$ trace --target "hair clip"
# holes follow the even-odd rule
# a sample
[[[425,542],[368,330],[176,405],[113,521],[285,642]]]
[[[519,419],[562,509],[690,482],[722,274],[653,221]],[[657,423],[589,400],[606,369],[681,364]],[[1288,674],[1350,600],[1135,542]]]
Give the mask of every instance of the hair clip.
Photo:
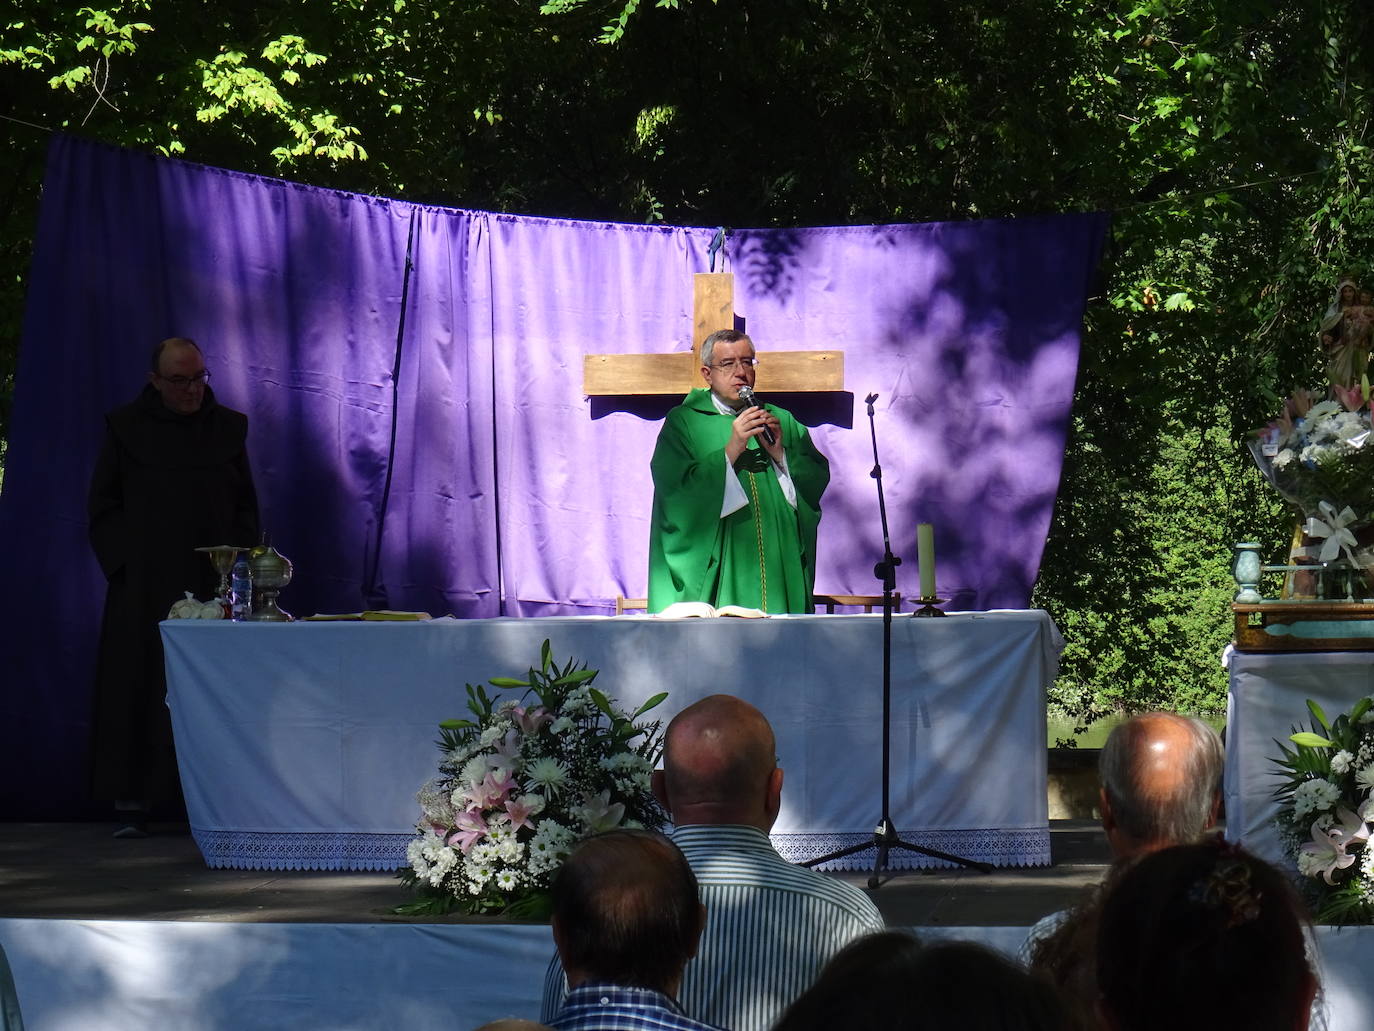
[[[1194,883],[1188,893],[1189,900],[1225,914],[1224,928],[1230,929],[1258,918],[1263,894],[1252,889],[1250,868],[1243,860],[1225,857],[1217,863],[1206,877]]]

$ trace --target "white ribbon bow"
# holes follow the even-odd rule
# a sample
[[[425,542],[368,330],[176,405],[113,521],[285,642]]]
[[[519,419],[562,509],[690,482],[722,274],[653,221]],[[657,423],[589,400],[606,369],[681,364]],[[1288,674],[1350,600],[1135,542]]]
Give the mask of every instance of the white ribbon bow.
[[[1325,538],[1318,556],[1318,561],[1327,562],[1334,560],[1342,550],[1353,565],[1360,565],[1354,553],[1356,541],[1353,532],[1348,528],[1358,517],[1348,505],[1337,513],[1333,505],[1325,500],[1319,503],[1319,510],[1323,518],[1309,517],[1303,530],[1311,538]]]

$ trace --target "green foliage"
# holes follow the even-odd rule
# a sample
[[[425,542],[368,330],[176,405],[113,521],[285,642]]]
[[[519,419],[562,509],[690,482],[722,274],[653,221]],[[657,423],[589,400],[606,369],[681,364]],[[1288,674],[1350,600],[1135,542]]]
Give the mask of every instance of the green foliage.
[[[420,201],[563,217],[747,226],[921,221],[1086,210],[1113,211],[1111,241],[1089,306],[1064,477],[1035,600],[1052,612],[1069,642],[1053,703],[1084,722],[1101,713],[1150,705],[1220,712],[1226,683],[1216,656],[1229,636],[1231,542],[1254,537],[1277,559],[1291,532],[1291,516],[1253,470],[1237,441],[1268,418],[1295,384],[1319,380],[1315,325],[1342,274],[1374,282],[1374,177],[1368,136],[1374,21],[1352,0],[1276,5],[1264,0],[1122,0],[916,4],[883,0],[773,0],[766,4],[625,0],[325,0],[242,8],[120,0],[97,9],[49,0],[15,0],[0,35],[0,88],[24,121],[213,164]],[[0,437],[4,429],[43,138],[37,132],[1,156],[13,197],[0,247]]]

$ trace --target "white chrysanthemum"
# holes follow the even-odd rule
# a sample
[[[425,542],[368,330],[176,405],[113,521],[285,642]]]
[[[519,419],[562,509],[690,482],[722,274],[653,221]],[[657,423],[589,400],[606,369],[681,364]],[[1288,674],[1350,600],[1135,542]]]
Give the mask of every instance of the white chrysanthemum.
[[[473,753],[475,745],[471,742],[463,742],[450,749],[445,756],[443,762],[455,768],[460,767]]]
[[[575,727],[574,721],[566,716],[560,716],[551,723],[549,728],[552,734],[559,735],[566,733]]]
[[[1344,750],[1340,750],[1333,755],[1330,762],[1330,766],[1332,774],[1342,775],[1348,772],[1354,760],[1354,756],[1348,751]]]
[[[1295,820],[1311,812],[1323,812],[1329,810],[1340,798],[1340,789],[1323,779],[1318,778],[1301,783],[1294,793],[1293,799]]]
[[[1356,773],[1356,782],[1357,786],[1367,792],[1374,790],[1374,764],[1364,766]]]
[[[493,723],[493,724],[482,731],[479,740],[480,747],[486,748],[505,736],[507,724],[503,722]]]
[[[1374,723],[1374,705],[1373,705],[1362,714],[1358,722],[1361,724],[1365,724]]]
[[[425,879],[429,876],[430,866],[424,855],[424,844],[422,839],[414,839],[407,845],[407,861],[418,878]]]
[[[501,870],[495,877],[497,887],[503,891],[511,891],[517,886],[517,877],[514,871],[508,870]]]
[[[483,841],[472,846],[468,854],[468,863],[484,866],[492,863],[498,858],[498,848],[489,842]]]
[[[1323,868],[1319,858],[1311,853],[1299,850],[1296,857],[1299,874],[1306,877],[1315,877],[1320,875]]]
[[[507,714],[519,706],[519,700],[514,698],[505,698],[497,706],[495,711],[499,714]]]
[[[519,841],[512,837],[500,843],[497,851],[501,861],[508,864],[515,865],[519,863],[523,857],[524,847]]]
[[[477,891],[490,880],[493,875],[493,869],[488,865],[469,862],[466,869],[468,883]]]
[[[485,756],[474,756],[463,767],[458,778],[460,786],[464,788],[482,783],[489,769],[489,764]]]
[[[559,712],[562,716],[576,717],[594,711],[595,707],[591,699],[589,690],[585,685],[571,692],[560,707]]]
[[[435,838],[431,838],[422,845],[421,853],[428,862],[434,863],[439,861],[439,856],[448,851],[442,840]]]
[[[557,866],[570,849],[575,837],[572,831],[551,818],[541,822],[528,846],[528,868],[532,875],[540,874]]]
[[[542,757],[531,762],[525,772],[530,782],[537,787],[543,790],[546,795],[556,795],[565,784],[567,779],[567,770],[561,763],[550,757]]]
[[[429,883],[433,886],[438,887],[456,864],[457,858],[452,849],[444,848],[436,857],[436,861],[430,870],[428,876]]]
[[[1272,463],[1275,468],[1281,469],[1286,467],[1294,460],[1296,456],[1291,448],[1284,448],[1275,456]]]

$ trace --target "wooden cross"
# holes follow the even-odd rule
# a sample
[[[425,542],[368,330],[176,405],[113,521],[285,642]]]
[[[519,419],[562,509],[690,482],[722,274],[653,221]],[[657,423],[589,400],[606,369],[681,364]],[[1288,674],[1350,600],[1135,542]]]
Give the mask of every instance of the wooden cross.
[[[717,330],[734,328],[733,273],[696,273],[693,286],[694,327],[692,351],[663,354],[589,354],[584,356],[584,394],[590,396],[662,395],[685,395],[690,389],[704,385],[699,372],[701,347],[706,337]],[[756,388],[761,393],[843,391],[843,352],[838,350],[804,351],[764,351],[758,368]]]

